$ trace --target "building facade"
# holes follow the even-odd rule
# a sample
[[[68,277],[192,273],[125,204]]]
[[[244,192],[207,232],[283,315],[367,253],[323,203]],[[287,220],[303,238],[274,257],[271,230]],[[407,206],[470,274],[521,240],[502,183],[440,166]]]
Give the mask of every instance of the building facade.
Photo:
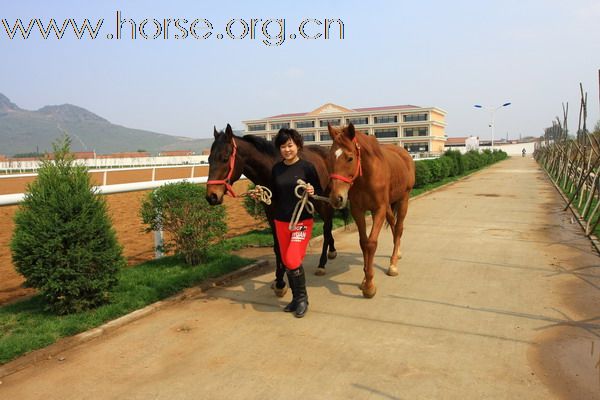
[[[405,147],[411,153],[416,154],[420,153],[439,154],[443,152],[446,139],[445,132],[445,111],[435,107],[422,107],[405,105],[349,109],[332,103],[328,103],[310,112],[277,115],[263,119],[242,121],[245,125],[245,134],[259,135],[270,141],[281,128],[293,128],[302,134],[306,144],[330,145],[332,141],[327,129],[328,122],[333,126],[341,126],[353,123],[356,129],[363,132],[376,137],[381,143],[390,143]]]

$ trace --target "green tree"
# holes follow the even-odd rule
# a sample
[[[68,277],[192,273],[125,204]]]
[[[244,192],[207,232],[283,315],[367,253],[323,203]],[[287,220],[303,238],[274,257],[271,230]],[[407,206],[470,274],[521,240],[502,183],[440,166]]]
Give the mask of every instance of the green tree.
[[[147,232],[161,230],[167,233],[167,238],[163,247],[164,252],[172,250],[177,254],[183,256],[187,264],[196,265],[202,262],[208,254],[209,248],[223,238],[226,230],[225,215],[225,209],[221,206],[211,206],[205,201],[206,191],[205,187],[187,182],[183,182],[164,185],[148,194],[141,207],[140,214],[144,223],[148,225]]]
[[[26,286],[37,288],[47,303],[47,308],[59,314],[76,312],[95,307],[109,301],[110,289],[117,283],[117,272],[126,263],[107,212],[106,200],[94,191],[87,169],[75,163],[70,152],[70,140],[67,135],[54,144],[54,160],[47,157],[43,160],[36,180],[28,186],[24,199],[15,216],[15,228],[11,242],[12,259],[17,271],[25,277]]]

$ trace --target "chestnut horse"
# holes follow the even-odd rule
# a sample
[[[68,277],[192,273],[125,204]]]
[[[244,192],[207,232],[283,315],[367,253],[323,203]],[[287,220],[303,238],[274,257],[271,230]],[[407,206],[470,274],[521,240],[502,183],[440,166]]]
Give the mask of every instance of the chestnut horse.
[[[247,135],[240,137],[234,135],[230,125],[228,123],[225,132],[214,129],[214,141],[211,147],[209,159],[209,175],[207,185],[207,201],[212,205],[221,204],[226,193],[235,196],[231,186],[243,174],[255,184],[269,187],[271,180],[271,171],[274,164],[281,160],[279,149],[276,149],[273,143],[253,135]],[[319,201],[313,201],[316,210],[324,221],[323,233],[324,237],[322,251],[315,275],[325,275],[325,266],[328,258],[333,259],[337,255],[332,234],[332,225],[334,210],[329,204]],[[320,146],[304,146],[299,155],[314,165],[319,177],[322,188],[327,189],[329,182],[329,174],[327,166],[327,151]],[[276,257],[276,279],[273,288],[276,294],[281,297],[285,294],[286,288],[284,278],[285,268],[282,262],[273,222],[274,210],[277,205],[273,203],[269,206],[264,205],[268,221],[272,230],[274,242],[274,250]]]
[[[328,127],[333,143],[329,153],[329,165],[331,169],[331,182],[330,201],[334,208],[342,208],[346,206],[346,201],[350,201],[350,211],[357,225],[364,262],[364,279],[360,287],[364,297],[371,298],[377,293],[374,281],[373,261],[377,246],[378,237],[383,224],[387,220],[392,230],[394,246],[387,275],[394,276],[398,274],[397,262],[400,257],[400,243],[403,230],[403,223],[407,212],[410,193],[415,183],[415,168],[413,159],[405,149],[395,145],[380,145],[375,137],[356,131],[352,123],[342,128]],[[371,211],[373,223],[370,233],[367,237],[365,217],[366,211]]]

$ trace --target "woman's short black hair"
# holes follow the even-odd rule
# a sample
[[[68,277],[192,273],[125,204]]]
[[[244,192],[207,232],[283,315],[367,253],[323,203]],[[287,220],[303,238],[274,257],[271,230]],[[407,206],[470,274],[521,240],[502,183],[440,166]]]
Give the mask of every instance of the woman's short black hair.
[[[275,146],[279,149],[283,145],[290,139],[294,142],[300,150],[303,146],[303,139],[302,135],[295,130],[295,129],[281,128],[275,138],[274,141]]]

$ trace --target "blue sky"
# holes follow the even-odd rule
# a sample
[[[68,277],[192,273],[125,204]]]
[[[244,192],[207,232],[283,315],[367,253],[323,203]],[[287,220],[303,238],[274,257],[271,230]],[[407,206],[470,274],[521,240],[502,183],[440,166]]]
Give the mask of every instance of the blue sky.
[[[475,103],[493,107],[509,101],[513,104],[496,112],[496,137],[540,135],[558,114],[562,116],[561,102],[570,102],[569,126],[576,128],[579,105],[579,81],[588,92],[588,125],[593,126],[599,118],[598,81],[600,57],[600,0],[442,1],[310,1],[218,2],[201,4],[197,1],[46,1],[4,2],[0,14],[11,26],[18,17],[26,24],[32,18],[64,20],[68,18],[104,20],[98,40],[78,39],[69,31],[62,39],[43,39],[34,30],[28,39],[9,39],[0,23],[0,92],[25,109],[36,109],[48,104],[77,104],[119,125],[190,137],[211,137],[213,124],[221,128],[227,123],[241,130],[243,120],[283,113],[309,111],[329,101],[350,108],[403,104],[440,107],[448,112],[446,133],[450,136],[476,135],[489,138],[489,113],[472,107]],[[285,18],[287,36],[298,31],[298,25],[306,18],[343,20],[345,38],[288,39],[279,46],[263,45],[260,31],[256,39],[216,39],[216,33],[224,33],[227,22],[238,18],[248,22],[252,19]],[[106,40],[106,35],[115,31],[117,10],[138,22],[147,19],[208,19],[213,25],[213,35],[205,40],[175,38]],[[316,34],[318,26],[309,24],[308,34]],[[234,33],[241,33],[241,25],[236,23]],[[153,32],[151,21],[147,30]]]

